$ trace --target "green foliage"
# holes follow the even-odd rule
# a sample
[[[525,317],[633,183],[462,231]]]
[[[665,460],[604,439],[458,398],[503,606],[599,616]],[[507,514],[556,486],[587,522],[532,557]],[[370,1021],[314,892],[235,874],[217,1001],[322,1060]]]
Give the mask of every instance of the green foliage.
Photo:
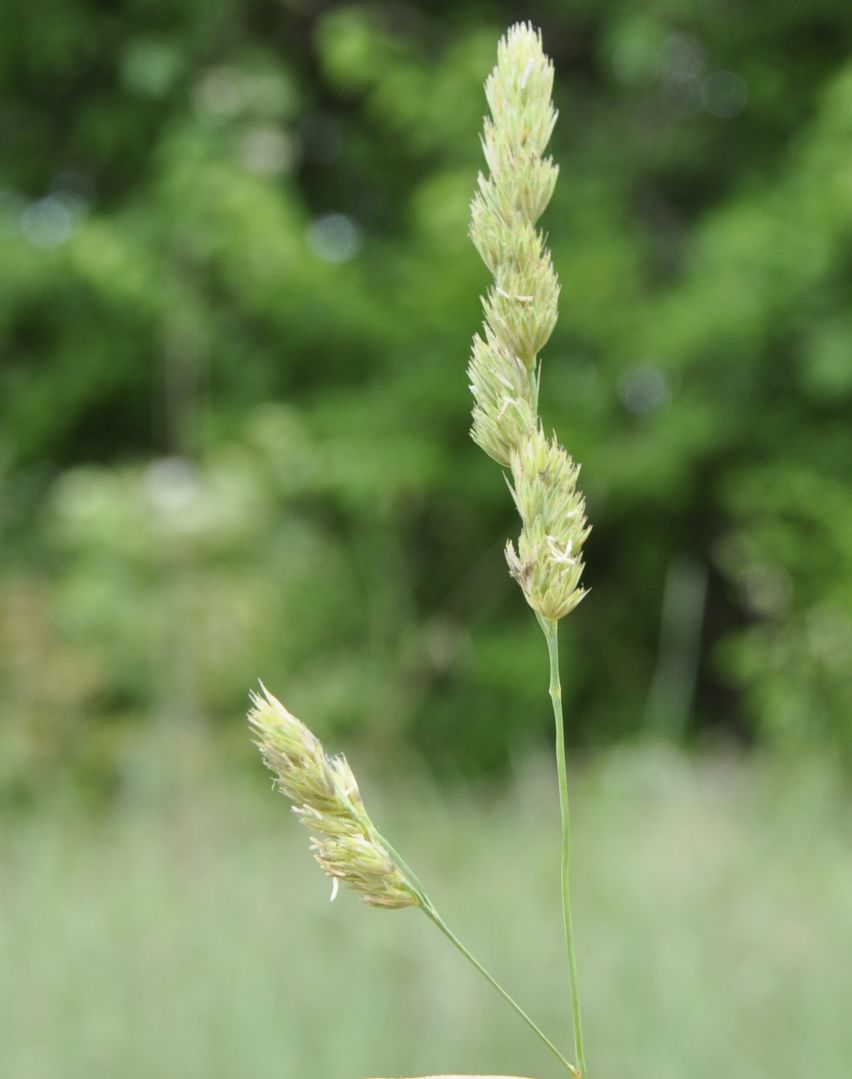
[[[0,170],[0,390],[3,573],[0,579],[0,719],[13,741],[6,772],[112,755],[107,742],[146,715],[180,713],[231,722],[243,712],[243,688],[263,672],[318,730],[356,728],[377,747],[408,740],[445,764],[447,745],[463,770],[501,768],[525,742],[548,736],[547,702],[528,695],[544,671],[499,555],[513,523],[502,482],[468,440],[467,345],[481,318],[476,299],[487,279],[466,236],[468,204],[480,158],[481,88],[499,33],[518,12],[507,5],[248,5],[74,3],[11,9],[0,17],[4,160]],[[690,731],[722,728],[852,760],[849,664],[852,594],[848,476],[852,450],[852,323],[849,318],[852,217],[852,13],[840,0],[774,8],[608,3],[540,4],[523,12],[542,27],[556,65],[558,190],[543,221],[563,288],[558,326],[545,352],[544,424],[557,427],[579,462],[594,530],[586,546],[589,599],[565,628],[565,692],[572,737],[596,742],[640,730],[660,649],[664,580],[684,557],[709,570]]]

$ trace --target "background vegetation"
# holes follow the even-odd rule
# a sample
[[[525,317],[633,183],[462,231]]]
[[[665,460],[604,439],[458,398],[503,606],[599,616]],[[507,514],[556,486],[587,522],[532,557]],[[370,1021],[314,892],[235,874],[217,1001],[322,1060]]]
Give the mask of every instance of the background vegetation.
[[[306,854],[303,833],[283,818],[281,803],[204,768],[205,784],[182,804],[129,801],[94,825],[61,801],[0,839],[4,873],[0,912],[0,1059],[7,1076],[74,1079],[120,1074],[132,1079],[231,1079],[248,1074],[259,1079],[316,1079],[496,1072],[556,1079],[561,1068],[418,913],[369,911],[348,896],[330,905],[328,885]],[[575,784],[577,918],[590,1069],[602,1079],[715,1079],[726,1070],[740,1079],[817,1074],[824,1079],[846,1079],[852,1050],[848,1008],[852,985],[848,946],[852,936],[849,803],[814,783],[783,783],[729,759],[690,764],[662,753],[606,755]],[[408,782],[373,804],[456,927],[566,1048],[568,999],[560,941],[558,812],[548,758],[531,761],[509,790],[437,793],[433,785]]]
[[[556,886],[543,867],[520,897],[504,860],[538,856],[510,808],[550,780],[526,768],[551,738],[543,647],[499,553],[516,522],[500,478],[467,438],[469,402],[464,369],[486,275],[466,237],[467,206],[480,162],[481,84],[504,26],[526,16],[541,26],[557,70],[559,188],[544,221],[563,284],[560,322],[545,355],[544,416],[581,463],[594,531],[587,546],[590,596],[565,625],[563,648],[570,751],[591,763],[579,795],[589,887],[577,897],[593,1009],[590,1051],[617,1075],[712,1075],[737,1051],[736,1075],[846,1074],[851,1048],[836,1005],[851,988],[831,959],[849,939],[848,836],[824,823],[849,817],[844,781],[852,760],[852,12],[842,0],[747,5],[736,0],[546,0],[531,4],[230,0],[73,0],[0,9],[0,799],[3,971],[0,1048],[14,1077],[126,1074],[347,1074],[486,1065],[480,1046],[503,1044],[525,1072],[526,1037],[467,1001],[464,975],[428,968],[433,951],[365,912],[321,914],[302,942],[302,879],[291,878],[283,804],[246,803],[222,761],[267,793],[240,722],[258,674],[334,747],[345,746],[361,768],[424,775],[421,847],[465,914],[477,905],[459,891],[474,856],[520,936],[504,966],[543,972],[527,995],[549,1008]],[[447,1010],[383,1057],[352,1048],[404,984],[417,1016],[451,975],[464,1022],[483,1027],[481,1042]],[[158,1015],[182,1002],[162,1053],[131,1015],[137,991]],[[619,748],[648,740],[711,752],[704,762]],[[307,1046],[321,1044],[317,1000],[330,1001],[323,1069],[307,1072]],[[636,980],[651,964],[659,990],[639,1023]],[[367,968],[343,1037],[332,1037],[352,1001],[352,963]],[[469,819],[468,845],[438,825],[449,811]],[[643,796],[664,806],[632,846]],[[675,904],[657,933],[653,881]],[[593,778],[620,763],[618,797]],[[280,917],[289,924],[276,957],[266,953]],[[200,1030],[233,1040],[215,1056]],[[431,784],[442,780],[453,810],[442,810]],[[764,921],[767,880],[778,906]],[[208,952],[233,929],[232,951]],[[281,969],[299,970],[301,994]]]

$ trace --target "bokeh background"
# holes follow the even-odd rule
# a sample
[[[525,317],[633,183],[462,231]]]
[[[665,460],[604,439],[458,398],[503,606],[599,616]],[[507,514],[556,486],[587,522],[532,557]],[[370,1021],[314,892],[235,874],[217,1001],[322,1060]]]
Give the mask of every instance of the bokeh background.
[[[594,530],[586,548],[589,596],[563,626],[563,675],[575,800],[577,923],[591,1062],[599,1079],[847,1076],[852,1055],[852,797],[852,11],[843,0],[763,4],[716,0],[336,4],[312,0],[70,0],[0,9],[0,1072],[11,1079],[353,1077],[461,1070],[555,1074],[535,1042],[415,915],[364,911],[348,896],[329,907],[326,886],[261,771],[243,725],[247,691],[259,676],[355,767],[381,825],[419,868],[449,922],[567,1045],[558,906],[558,831],[544,643],[501,558],[515,515],[498,470],[469,442],[465,363],[487,277],[465,234],[479,157],[483,83],[506,25],[532,18],[555,62],[560,182],[544,221],[563,286],[560,321],[544,356],[543,415],[579,462]]]

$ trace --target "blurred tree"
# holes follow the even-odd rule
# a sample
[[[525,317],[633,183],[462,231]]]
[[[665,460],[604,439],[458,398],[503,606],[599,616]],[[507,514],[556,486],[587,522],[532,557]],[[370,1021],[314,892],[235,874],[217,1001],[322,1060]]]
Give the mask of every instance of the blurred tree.
[[[468,203],[478,166],[483,83],[499,32],[518,15],[511,4],[180,3],[76,0],[0,12],[0,236],[0,397],[4,559],[0,665],[6,723],[38,754],[81,725],[173,709],[229,719],[241,711],[246,687],[261,673],[318,727],[356,727],[377,742],[400,738],[465,769],[503,767],[516,747],[549,735],[546,701],[529,694],[546,661],[503,569],[500,546],[516,527],[494,474],[467,443],[466,354],[485,277],[466,237]],[[728,0],[550,3],[528,8],[556,62],[560,118],[553,146],[563,174],[546,223],[563,287],[560,325],[545,354],[546,409],[583,468],[594,532],[588,546],[590,598],[565,627],[570,736],[594,742],[636,731],[660,709],[660,672],[667,672],[690,733],[716,728],[852,756],[850,465],[852,458],[852,260],[852,11],[839,0],[769,9]],[[689,590],[678,614],[700,655],[665,624],[664,590],[685,564],[708,586]]]

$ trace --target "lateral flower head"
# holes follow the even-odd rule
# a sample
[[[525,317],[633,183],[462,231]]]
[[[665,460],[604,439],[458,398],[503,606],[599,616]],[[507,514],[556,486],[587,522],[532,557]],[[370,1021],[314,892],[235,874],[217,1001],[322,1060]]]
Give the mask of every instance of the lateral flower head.
[[[264,761],[274,776],[274,785],[293,802],[292,811],[313,835],[310,846],[315,858],[325,873],[337,883],[341,882],[359,893],[368,905],[395,909],[422,905],[418,890],[398,865],[367,814],[353,773],[343,756],[328,757],[316,736],[261,684],[261,693],[251,693],[252,707],[248,714],[248,721]]]
[[[510,572],[520,585],[530,606],[547,621],[556,622],[573,610],[586,594],[580,583],[583,570],[582,546],[590,531],[586,520],[584,498],[577,488],[579,468],[555,439],[549,441],[537,426],[511,456],[512,494],[522,521],[522,528],[517,551],[510,541],[506,547],[506,557]]]

